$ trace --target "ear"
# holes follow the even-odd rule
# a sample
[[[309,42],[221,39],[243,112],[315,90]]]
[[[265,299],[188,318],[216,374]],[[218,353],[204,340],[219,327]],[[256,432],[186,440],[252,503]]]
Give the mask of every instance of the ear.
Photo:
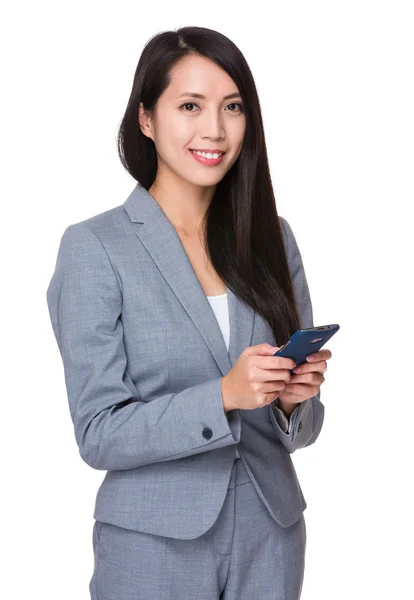
[[[152,119],[149,113],[145,111],[142,101],[141,103],[140,101],[138,119],[140,128],[143,134],[149,138],[153,139],[153,134]]]

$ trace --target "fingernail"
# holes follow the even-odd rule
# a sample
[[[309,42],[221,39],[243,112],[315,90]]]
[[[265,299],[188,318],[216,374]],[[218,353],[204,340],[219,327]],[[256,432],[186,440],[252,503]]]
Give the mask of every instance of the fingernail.
[[[310,360],[308,359],[312,360],[316,358],[317,357],[313,354],[307,356],[307,360]]]

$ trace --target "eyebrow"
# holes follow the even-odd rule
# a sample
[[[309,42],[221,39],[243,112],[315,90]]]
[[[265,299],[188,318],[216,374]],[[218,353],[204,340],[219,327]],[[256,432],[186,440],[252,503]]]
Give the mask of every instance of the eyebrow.
[[[197,93],[188,92],[185,92],[176,98],[180,98],[184,96],[196,98],[201,99],[207,99],[204,95]],[[224,100],[235,98],[241,98],[241,95],[237,92],[230,94],[223,97],[223,101]]]

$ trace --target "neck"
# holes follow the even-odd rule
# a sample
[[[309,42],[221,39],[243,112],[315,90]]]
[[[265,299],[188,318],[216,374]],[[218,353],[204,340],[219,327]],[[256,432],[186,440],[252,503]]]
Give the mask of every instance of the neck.
[[[156,179],[148,191],[161,207],[167,217],[174,227],[185,235],[192,237],[199,234],[204,216],[213,196],[216,187],[207,187],[195,186],[192,184],[178,186],[176,180],[168,181]]]

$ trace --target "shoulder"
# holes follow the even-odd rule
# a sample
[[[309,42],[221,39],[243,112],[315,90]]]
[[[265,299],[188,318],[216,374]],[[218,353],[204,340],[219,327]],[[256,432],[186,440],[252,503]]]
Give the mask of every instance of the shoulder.
[[[104,240],[120,234],[128,226],[129,220],[128,216],[122,205],[120,205],[84,219],[70,224],[67,229],[80,234],[83,232],[86,234],[87,230],[91,231],[97,237],[102,240]]]
[[[279,220],[281,227],[284,242],[286,251],[288,250],[293,234],[292,230],[286,218],[282,216],[279,215]]]
[[[76,222],[70,223],[63,232],[61,239],[64,246],[81,244],[84,251],[105,250],[109,257],[114,258],[125,253],[127,241],[130,237],[133,231],[129,217],[122,204]]]

